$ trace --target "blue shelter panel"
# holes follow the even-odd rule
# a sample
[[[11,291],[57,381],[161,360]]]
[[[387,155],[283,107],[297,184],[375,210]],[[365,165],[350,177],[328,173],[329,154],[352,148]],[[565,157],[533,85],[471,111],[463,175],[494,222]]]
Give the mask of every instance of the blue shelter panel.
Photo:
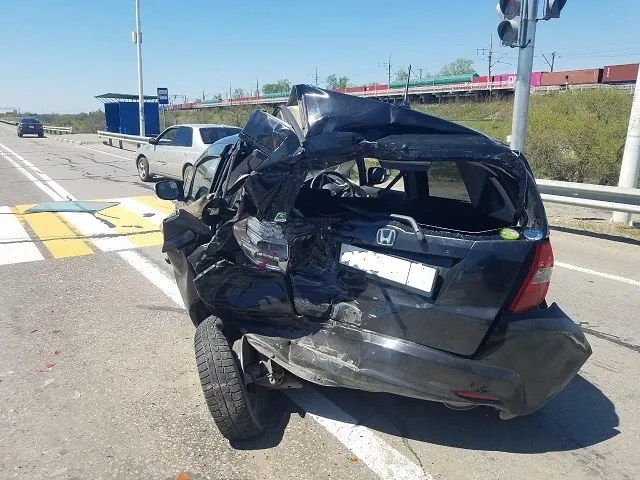
[[[134,102],[119,102],[120,129],[120,133],[131,135],[139,135],[140,132],[139,127],[139,114],[138,103]]]
[[[154,102],[145,102],[144,106],[145,124],[145,136],[157,136],[160,132],[160,128],[159,111],[158,104]]]
[[[119,103],[109,103],[104,105],[105,111],[105,125],[108,132],[118,133],[119,131],[120,124],[119,107]]]

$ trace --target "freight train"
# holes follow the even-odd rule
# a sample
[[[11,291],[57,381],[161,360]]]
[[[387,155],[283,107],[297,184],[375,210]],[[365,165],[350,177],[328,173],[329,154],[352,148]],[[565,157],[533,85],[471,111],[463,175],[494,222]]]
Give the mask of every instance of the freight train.
[[[625,64],[623,65],[611,65],[601,68],[553,72],[533,72],[531,78],[531,86],[535,88],[544,87],[567,87],[571,85],[584,85],[597,84],[614,85],[635,84],[638,74],[639,64]],[[409,87],[437,86],[450,85],[460,86],[461,92],[470,84],[503,84],[510,85],[514,84],[516,73],[496,75],[490,77],[475,73],[466,75],[434,77],[414,80],[409,83]],[[199,102],[168,105],[167,109],[189,109],[245,103],[250,104],[259,103],[263,100],[284,99],[288,98],[290,91],[264,94],[261,96],[230,99],[212,99]],[[356,86],[336,90],[343,93],[352,94],[364,94],[368,96],[378,96],[383,97],[391,91],[405,88],[406,82],[399,81],[381,85],[377,84]]]

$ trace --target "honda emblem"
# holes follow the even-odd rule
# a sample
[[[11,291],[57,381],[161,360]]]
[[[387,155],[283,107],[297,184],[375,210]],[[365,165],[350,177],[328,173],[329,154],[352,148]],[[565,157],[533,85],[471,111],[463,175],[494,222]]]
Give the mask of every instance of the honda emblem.
[[[379,245],[386,246],[393,246],[395,242],[396,238],[396,230],[386,228],[382,228],[377,231],[376,240]]]

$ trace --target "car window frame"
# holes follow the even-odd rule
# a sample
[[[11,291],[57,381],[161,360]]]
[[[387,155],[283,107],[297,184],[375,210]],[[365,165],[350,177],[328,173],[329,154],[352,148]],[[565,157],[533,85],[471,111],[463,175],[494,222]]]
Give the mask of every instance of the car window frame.
[[[165,135],[169,132],[173,130],[175,130],[177,135],[177,131],[179,127],[175,126],[171,126],[166,129],[156,137],[158,147],[159,146],[166,146],[170,145],[173,140],[173,137],[170,142],[171,143],[161,143],[162,140]]]

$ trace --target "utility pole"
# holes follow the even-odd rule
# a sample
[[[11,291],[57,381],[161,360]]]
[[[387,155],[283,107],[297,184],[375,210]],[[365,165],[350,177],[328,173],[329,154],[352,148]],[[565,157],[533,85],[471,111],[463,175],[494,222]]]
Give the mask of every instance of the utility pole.
[[[141,48],[142,38],[140,14],[140,0],[135,0],[136,24],[136,29],[133,36],[134,38],[134,42],[137,46],[138,74],[139,105],[139,136],[145,136],[144,100],[143,87],[142,55]]]
[[[389,54],[388,69],[388,85],[392,84],[391,83],[391,53]]]
[[[490,35],[489,51],[488,58],[488,77],[487,79],[489,91],[489,97],[491,97],[492,93],[492,83],[491,79],[492,75],[492,65],[493,43],[493,36],[491,33]]]
[[[556,57],[560,57],[560,54],[557,52],[552,52],[551,55],[551,63],[543,53],[542,56],[547,64],[549,65],[550,69],[551,72],[555,71],[554,70],[555,61]]]
[[[259,97],[260,96],[259,83],[258,78],[256,78],[256,97]]]
[[[319,86],[318,85],[318,71],[316,66],[315,71],[315,87]]]
[[[511,140],[511,149],[518,152],[523,152],[524,150],[527,127],[531,81],[531,77],[533,66],[536,26],[537,22],[538,0],[523,0],[523,10],[522,27],[524,30],[523,41],[519,49],[514,105]]]
[[[638,176],[640,169],[640,93],[636,87],[633,100],[627,134],[619,178],[618,187],[629,188],[637,188]],[[623,212],[613,212],[612,221],[632,225],[631,214]],[[639,69],[636,85],[640,85],[640,71]]]

